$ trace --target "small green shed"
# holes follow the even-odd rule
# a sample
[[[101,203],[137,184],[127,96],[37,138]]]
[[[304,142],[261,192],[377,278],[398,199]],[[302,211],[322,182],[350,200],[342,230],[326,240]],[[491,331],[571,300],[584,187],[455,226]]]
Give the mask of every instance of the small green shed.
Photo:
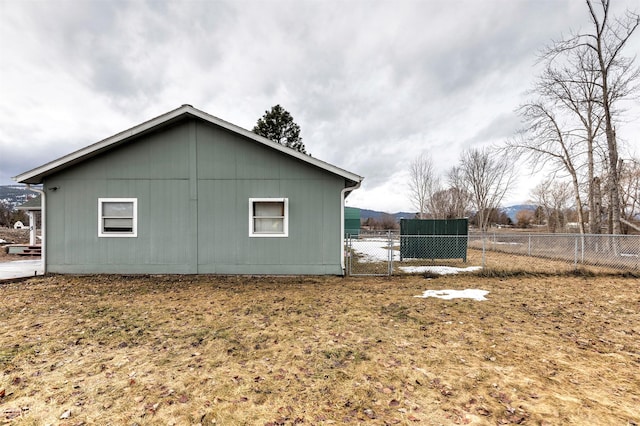
[[[466,262],[468,237],[468,219],[445,219],[441,220],[429,219],[400,219],[400,254],[401,260],[411,258],[443,259],[460,258]]]
[[[360,209],[351,207],[345,207],[344,216],[344,228],[345,236],[349,236],[353,238],[358,238],[360,231]]]

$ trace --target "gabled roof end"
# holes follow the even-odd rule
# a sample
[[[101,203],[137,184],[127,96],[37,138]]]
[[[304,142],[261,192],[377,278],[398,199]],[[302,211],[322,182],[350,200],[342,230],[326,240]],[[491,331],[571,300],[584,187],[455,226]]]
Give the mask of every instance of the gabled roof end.
[[[111,149],[125,141],[167,124],[188,114],[246,137],[271,148],[337,175],[356,183],[361,182],[363,177],[279,144],[240,127],[218,118],[196,108],[189,104],[184,104],[178,108],[100,141],[80,149],[43,165],[12,178],[19,183],[34,184],[42,183],[42,179],[46,176],[69,167],[77,163],[84,161],[105,151]]]

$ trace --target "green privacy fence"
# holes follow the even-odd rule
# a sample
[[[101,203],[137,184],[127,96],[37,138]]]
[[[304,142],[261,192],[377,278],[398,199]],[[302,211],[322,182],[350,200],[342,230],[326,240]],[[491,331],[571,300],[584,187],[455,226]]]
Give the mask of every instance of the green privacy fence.
[[[349,235],[355,238],[358,238],[360,230],[360,208],[346,207],[344,209],[344,230],[345,236]]]
[[[467,256],[468,232],[468,219],[446,219],[442,220],[428,219],[400,219],[400,260],[409,259],[453,259],[460,258],[466,262]]]

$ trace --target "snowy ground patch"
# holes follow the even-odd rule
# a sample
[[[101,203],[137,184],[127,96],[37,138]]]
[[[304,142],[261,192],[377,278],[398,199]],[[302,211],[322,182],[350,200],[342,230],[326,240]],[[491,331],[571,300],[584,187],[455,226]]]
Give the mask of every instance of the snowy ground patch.
[[[44,272],[43,262],[39,259],[37,260],[24,260],[5,262],[0,262],[0,280],[27,277],[38,275],[42,275]]]
[[[422,273],[429,272],[442,275],[455,274],[462,272],[472,272],[477,271],[483,268],[480,266],[472,266],[464,268],[451,267],[447,266],[402,266],[398,268],[406,273]]]
[[[371,263],[388,262],[391,252],[393,257],[393,262],[400,262],[400,255],[399,250],[393,249],[390,250],[389,243],[389,239],[384,237],[376,237],[372,238],[353,239],[350,245],[354,252],[358,254],[357,263]],[[405,273],[426,273],[428,272],[441,275],[456,274],[460,273],[477,271],[483,268],[479,266],[472,266],[464,268],[445,266],[398,266],[398,269]]]
[[[463,290],[427,290],[421,295],[413,296],[419,298],[425,298],[432,297],[439,298],[447,300],[458,298],[469,298],[478,301],[483,301],[488,300],[484,297],[490,292],[485,290],[475,289],[467,289]]]
[[[358,253],[361,256],[358,262],[365,263],[372,263],[388,261],[389,259],[389,238],[366,238],[368,239],[357,240],[353,240],[351,244],[354,251]],[[392,250],[394,261],[399,261],[399,252],[396,250]]]

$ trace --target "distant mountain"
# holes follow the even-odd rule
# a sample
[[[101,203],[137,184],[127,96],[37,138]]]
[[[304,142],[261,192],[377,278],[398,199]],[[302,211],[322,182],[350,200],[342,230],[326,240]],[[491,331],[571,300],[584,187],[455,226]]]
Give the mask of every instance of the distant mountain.
[[[16,207],[25,203],[29,199],[38,195],[35,192],[28,190],[25,185],[7,185],[3,186],[0,186],[0,203],[1,203],[13,210]]]
[[[360,214],[361,220],[366,220],[367,218],[371,218],[375,220],[380,220],[383,215],[390,214],[395,217],[396,221],[398,221],[403,218],[407,219],[411,219],[415,217],[415,213],[407,212],[387,213],[379,211],[364,209],[360,209]]]
[[[529,204],[523,204],[521,205],[515,205],[502,208],[502,210],[511,220],[514,224],[518,222],[516,220],[518,212],[522,210],[527,210],[535,212],[538,206]]]
[[[368,217],[379,221],[383,215],[390,214],[395,217],[396,221],[398,221],[403,218],[408,219],[414,219],[417,213],[411,212],[387,213],[379,211],[364,209],[360,209],[360,216],[362,220],[366,220]],[[520,205],[515,205],[502,208],[502,211],[511,219],[514,224],[516,222],[517,213],[522,210],[529,210],[535,212],[538,206],[529,204],[522,204]]]

